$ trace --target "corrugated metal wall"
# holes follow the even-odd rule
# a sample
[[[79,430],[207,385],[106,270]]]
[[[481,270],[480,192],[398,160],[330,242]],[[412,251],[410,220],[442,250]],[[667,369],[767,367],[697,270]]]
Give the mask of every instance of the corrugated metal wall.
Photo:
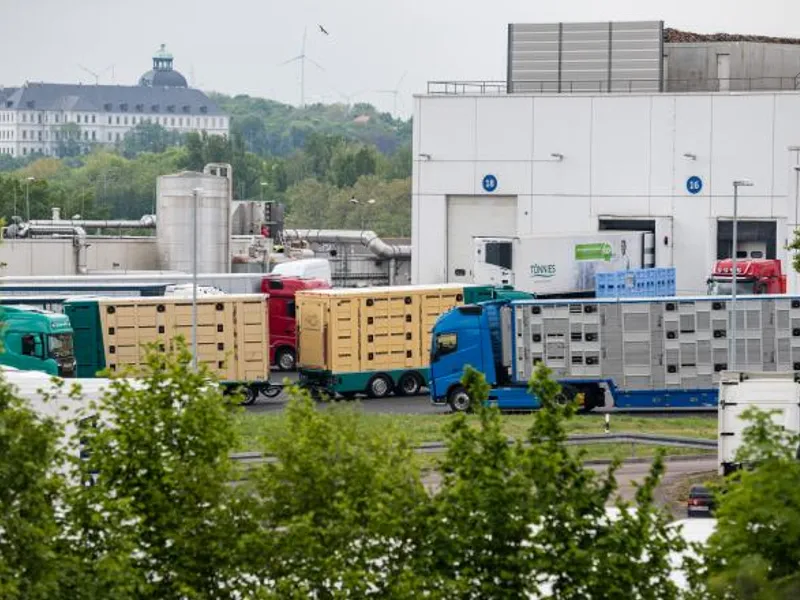
[[[624,91],[655,92],[662,91],[663,73],[663,21],[645,22],[614,22],[535,24],[510,24],[508,28],[508,70],[507,77],[508,93],[533,92],[603,92]]]

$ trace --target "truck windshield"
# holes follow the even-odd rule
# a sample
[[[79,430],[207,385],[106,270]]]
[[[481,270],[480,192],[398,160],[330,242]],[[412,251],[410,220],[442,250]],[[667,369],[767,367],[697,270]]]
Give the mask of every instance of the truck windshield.
[[[733,291],[732,280],[724,280],[708,279],[708,295],[731,295]],[[737,280],[736,289],[737,294],[748,295],[753,293],[753,281],[744,280],[746,281]]]
[[[48,336],[48,353],[51,358],[63,358],[73,356],[74,352],[72,334],[54,334]]]

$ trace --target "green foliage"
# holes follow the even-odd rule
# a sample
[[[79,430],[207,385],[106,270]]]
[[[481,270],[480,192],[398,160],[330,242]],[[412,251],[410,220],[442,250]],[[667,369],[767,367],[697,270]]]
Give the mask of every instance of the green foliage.
[[[219,162],[232,164],[234,199],[267,199],[285,204],[287,221],[297,227],[370,228],[385,236],[410,236],[410,177],[411,173],[410,122],[398,121],[364,103],[352,107],[315,105],[300,110],[267,100],[239,96],[232,98],[217,96],[224,110],[232,115],[230,138],[197,132],[183,135],[155,124],[140,123],[116,143],[115,153],[96,146],[74,122],[59,127],[58,159],[36,156],[13,158],[0,155],[0,171],[17,169],[6,178],[0,177],[0,217],[26,216],[23,190],[27,176],[37,180],[30,187],[31,218],[49,218],[52,207],[60,207],[64,216],[80,215],[84,218],[137,218],[155,211],[156,177],[181,170],[201,171],[207,163]],[[354,195],[361,200],[376,199],[375,205],[346,203]],[[314,196],[307,199],[308,180],[315,181]]]
[[[147,368],[139,380],[116,379],[102,400],[87,403],[68,423],[76,429],[70,448],[83,441],[90,453],[84,460],[68,458],[67,479],[57,476],[54,469],[65,463],[55,445],[63,430],[54,422],[37,417],[2,384],[0,394],[0,598],[104,599],[336,598],[455,599],[547,597],[669,600],[682,597],[670,579],[669,555],[686,549],[654,503],[653,493],[664,467],[658,459],[630,505],[616,501],[620,515],[609,519],[606,506],[616,497],[615,464],[608,473],[597,475],[566,449],[567,422],[576,414],[544,366],[537,367],[529,386],[542,404],[525,439],[510,442],[503,432],[499,411],[488,403],[489,388],[483,375],[468,367],[461,382],[474,400],[477,424],[460,414],[448,419],[445,428],[447,451],[439,467],[439,488],[425,492],[412,450],[401,432],[365,428],[360,412],[341,405],[318,410],[306,393],[292,387],[286,411],[287,428],[263,439],[263,451],[276,458],[253,470],[250,483],[231,486],[240,476],[227,455],[237,446],[234,410],[205,370],[192,371],[186,345],[179,341],[175,353],[148,352]],[[723,509],[717,557],[727,559],[711,565],[714,585],[726,585],[726,598],[788,598],[797,593],[798,540],[794,537],[796,471],[782,452],[767,452],[761,467],[730,484],[742,487],[772,462],[784,469],[766,473],[784,487],[759,479],[747,492],[731,487],[732,504]],[[766,529],[745,532],[748,514]],[[756,432],[749,440],[778,439],[770,432]]]
[[[315,134],[335,137],[376,147],[380,153],[391,154],[400,148],[411,146],[411,122],[394,119],[387,113],[380,113],[371,105],[362,103],[351,106],[314,104],[301,109],[270,100],[240,95],[232,97],[212,93],[214,100],[224,112],[232,116],[231,133],[241,134],[248,151],[265,156],[288,156],[307,145],[308,139]]]
[[[110,391],[98,402],[89,404],[82,418],[95,416],[94,427],[85,427],[77,434],[91,451],[87,460],[74,459],[75,481],[94,481],[93,485],[72,487],[68,499],[65,540],[67,557],[62,583],[64,598],[152,598],[181,600],[185,598],[234,598],[249,586],[242,574],[246,546],[255,527],[249,508],[253,498],[228,483],[237,477],[228,455],[237,444],[231,406],[205,369],[191,370],[191,355],[180,340],[174,355],[165,355],[154,348],[148,349],[146,375],[137,385],[126,379],[114,379]]]
[[[264,589],[277,598],[393,597],[389,592],[408,576],[408,559],[414,548],[414,513],[426,500],[411,450],[403,437],[391,432],[381,436],[363,431],[356,412],[340,407],[318,412],[306,393],[295,388],[290,391],[292,398],[286,408],[288,424],[284,434],[264,439],[265,452],[276,457],[276,462],[264,466],[258,475],[257,493],[262,502],[261,524],[264,549],[258,556],[265,569],[262,579],[273,582]]]
[[[288,227],[309,228],[358,229],[376,230],[381,236],[410,236],[411,192],[410,179],[385,181],[373,176],[360,177],[353,187],[340,189],[328,183],[309,178],[290,188],[286,194],[287,213],[286,222]],[[353,197],[360,200],[357,206],[349,201]],[[375,204],[367,204],[368,199],[375,199]]]
[[[54,546],[59,530],[55,508],[62,482],[55,470],[61,461],[57,445],[62,430],[53,419],[39,417],[19,399],[7,383],[0,381],[0,598],[7,600],[45,600],[54,597],[60,566]]]
[[[182,135],[175,131],[169,130],[156,123],[149,123],[141,122],[126,133],[124,138],[119,145],[122,155],[128,158],[133,158],[142,153],[164,153],[169,147],[181,145]]]
[[[469,394],[480,422],[478,429],[468,426],[465,415],[457,414],[445,427],[447,452],[441,464],[442,484],[426,512],[424,544],[414,571],[420,575],[421,592],[436,598],[522,598],[531,583],[530,547],[530,526],[537,509],[531,502],[531,484],[522,467],[524,452],[519,444],[511,446],[502,433],[498,409],[485,406],[489,388],[482,374],[467,366],[462,383]]]
[[[796,460],[800,437],[788,433],[772,421],[771,413],[750,408],[742,416],[750,422],[743,435],[743,445],[736,459],[749,464],[750,468],[730,474],[716,491],[718,504],[716,529],[709,541],[706,562],[710,597],[719,598],[766,600],[797,598],[800,587],[800,491],[800,461]]]
[[[560,389],[543,365],[538,367],[529,387],[542,403],[542,409],[536,414],[525,445],[511,444],[502,434],[499,410],[486,404],[489,390],[483,375],[468,367],[462,380],[481,422],[477,430],[468,426],[464,415],[457,415],[447,427],[447,454],[441,466],[444,482],[427,515],[424,552],[414,570],[420,574],[423,594],[438,598],[521,598],[530,593],[555,595],[559,598],[640,598],[661,599],[680,598],[680,592],[670,579],[669,554],[685,548],[681,538],[667,527],[668,519],[654,504],[653,492],[663,472],[663,462],[658,458],[631,506],[617,500],[619,517],[608,518],[605,507],[616,496],[615,465],[602,477],[584,467],[580,456],[575,456],[566,449],[566,421],[574,415],[575,406],[560,403]]]
[[[540,400],[542,407],[537,413],[527,440],[530,445],[526,452],[525,465],[534,489],[532,501],[540,511],[535,522],[538,526],[533,547],[543,549],[533,559],[540,583],[547,582],[559,598],[634,598],[667,599],[680,597],[680,592],[671,580],[670,553],[684,551],[686,545],[676,532],[668,528],[669,517],[655,505],[654,492],[664,472],[662,455],[656,457],[644,482],[638,489],[633,503],[615,502],[619,515],[611,520],[606,515],[606,506],[616,498],[616,461],[602,477],[584,467],[582,453],[574,454],[567,451],[565,421],[575,416],[576,405],[562,403],[560,386],[552,380],[548,369],[541,364],[536,368],[530,384],[530,392]]]
[[[800,228],[795,228],[793,234],[793,238],[791,243],[787,247],[787,249],[794,252],[794,255],[792,259],[792,265],[795,271],[800,272]]]
[[[89,140],[83,135],[83,131],[78,123],[65,123],[57,128],[56,134],[58,141],[56,152],[59,157],[76,157],[87,152],[89,147]]]

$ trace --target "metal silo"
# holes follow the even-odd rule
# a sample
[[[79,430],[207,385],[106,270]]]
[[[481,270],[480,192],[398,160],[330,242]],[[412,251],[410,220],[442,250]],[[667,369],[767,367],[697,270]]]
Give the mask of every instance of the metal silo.
[[[192,271],[192,222],[193,190],[198,187],[202,190],[198,195],[197,232],[198,273],[230,273],[230,181],[228,177],[192,172],[183,172],[179,174],[160,176],[157,185],[157,243],[161,270],[188,272]]]

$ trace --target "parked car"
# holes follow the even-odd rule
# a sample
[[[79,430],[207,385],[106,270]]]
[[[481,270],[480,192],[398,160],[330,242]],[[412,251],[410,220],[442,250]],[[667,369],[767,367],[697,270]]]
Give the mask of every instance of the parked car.
[[[696,517],[712,517],[715,506],[715,501],[712,493],[707,487],[700,485],[693,485],[690,490],[687,505],[687,515],[689,518]]]

